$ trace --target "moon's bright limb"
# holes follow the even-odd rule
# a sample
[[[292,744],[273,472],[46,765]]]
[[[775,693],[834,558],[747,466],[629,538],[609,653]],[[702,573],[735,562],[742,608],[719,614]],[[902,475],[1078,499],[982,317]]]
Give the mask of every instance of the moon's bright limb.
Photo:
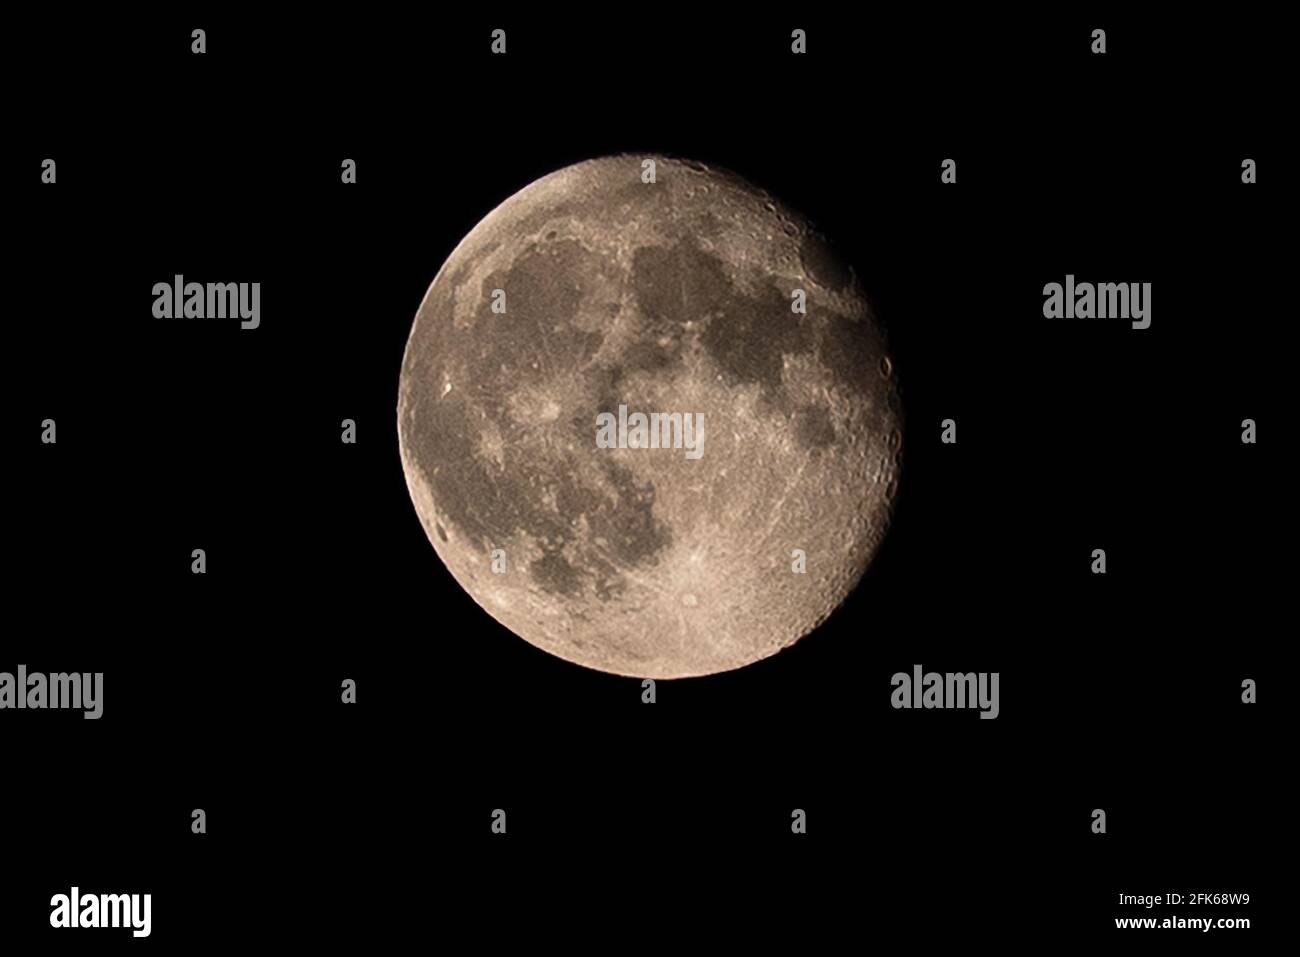
[[[854,276],[800,216],[733,174],[656,156],[656,183],[642,182],[642,157],[623,156],[583,162],[540,178],[489,213],[453,251],[424,296],[407,343],[399,387],[398,434],[407,484],[426,534],[454,577],[492,617],[532,644],[569,661],[625,676],[664,678],[702,675],[744,666],[790,645],[822,622],[856,585],[886,530],[899,471],[901,413],[884,336]],[[703,454],[692,461],[679,449],[597,448],[596,417],[623,404],[631,411],[704,414]],[[792,310],[796,289],[806,293],[806,315]],[[494,551],[505,562],[503,574],[493,572]]]

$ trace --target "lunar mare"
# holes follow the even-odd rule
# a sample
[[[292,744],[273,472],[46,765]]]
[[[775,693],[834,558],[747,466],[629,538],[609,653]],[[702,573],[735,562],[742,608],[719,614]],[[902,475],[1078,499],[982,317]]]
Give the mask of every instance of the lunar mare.
[[[856,586],[887,529],[900,467],[901,409],[885,336],[852,271],[801,215],[736,175],[690,162],[656,156],[656,182],[642,182],[642,157],[618,156],[582,162],[542,177],[492,210],[450,254],[419,307],[406,348],[399,385],[398,426],[403,469],[414,506],[429,539],[454,578],[496,620],[535,646],[576,664],[622,675],[663,678],[703,675],[741,667],[773,654],[817,628]],[[702,414],[708,442],[696,460],[671,449],[596,448],[596,420],[622,405],[639,410],[688,410]],[[806,294],[806,314],[791,309],[795,289]],[[493,553],[505,558],[504,573],[493,572]]]

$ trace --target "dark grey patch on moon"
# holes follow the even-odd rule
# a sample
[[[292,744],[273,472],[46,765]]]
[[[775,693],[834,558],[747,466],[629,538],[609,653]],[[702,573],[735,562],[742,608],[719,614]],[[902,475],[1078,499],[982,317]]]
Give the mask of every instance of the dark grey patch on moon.
[[[641,246],[635,249],[632,260],[632,287],[645,321],[647,333],[671,332],[692,321],[702,321],[716,313],[727,301],[729,285],[720,261],[715,257],[704,253],[688,238],[682,238],[671,247]]]
[[[580,330],[567,321],[581,308],[583,287],[591,280],[592,258],[576,241],[566,240],[527,248],[504,272],[492,272],[481,283],[481,302],[477,318],[480,325],[489,323],[500,315],[509,321],[497,323],[493,340],[482,342],[477,353],[477,368],[487,381],[496,381],[504,374],[532,375],[531,366],[536,363],[541,375],[551,374],[553,364],[574,355],[584,360],[593,355],[604,337],[599,333]],[[496,288],[506,292],[506,313],[492,313],[492,295]]]
[[[681,677],[742,667],[797,640],[830,614],[859,579],[887,526],[898,469],[899,406],[882,333],[850,270],[794,211],[730,173],[657,157],[658,183],[640,183],[640,157],[612,157],[567,168],[535,182],[488,215],[455,249],[430,287],[411,331],[402,367],[398,419],[403,465],[416,510],[437,552],[467,591],[498,620],[540,648],[589,667],[642,677]],[[679,449],[596,449],[594,416],[622,405],[641,411],[704,413],[704,455],[692,461]],[[806,576],[790,573],[792,548],[805,549],[812,560]],[[789,308],[795,287],[809,294],[806,317]],[[498,547],[507,554],[507,573],[493,574],[489,554]],[[506,291],[506,314],[491,311],[494,289]]]
[[[833,445],[835,438],[835,431],[830,414],[826,408],[818,406],[806,406],[798,410],[794,418],[793,430],[796,441],[803,448],[814,451]]]
[[[763,385],[767,399],[775,399],[782,386],[783,356],[804,352],[812,344],[797,314],[791,310],[791,292],[769,288],[752,297],[734,294],[701,336],[701,342],[733,384],[754,383]]]
[[[580,591],[581,575],[557,550],[545,550],[541,558],[531,563],[529,570],[532,577],[542,589],[548,592],[563,595],[574,595]]]

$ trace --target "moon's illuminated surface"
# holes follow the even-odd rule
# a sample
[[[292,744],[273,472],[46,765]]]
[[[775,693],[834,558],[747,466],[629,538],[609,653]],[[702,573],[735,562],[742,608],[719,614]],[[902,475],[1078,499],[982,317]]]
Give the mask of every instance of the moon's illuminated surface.
[[[885,533],[899,473],[901,411],[884,336],[854,276],[798,213],[731,173],[656,156],[656,183],[642,182],[642,156],[620,156],[583,162],[538,179],[493,210],[458,245],[436,276],[414,320],[400,376],[398,419],[403,468],[416,511],[433,546],[457,581],[493,617],[528,642],[563,659],[606,672],[657,679],[701,675],[742,667],[794,643],[821,623],[855,587]],[[682,449],[597,448],[597,414],[630,411],[704,413],[702,456],[689,460]],[[791,310],[795,289],[806,291],[806,315]],[[503,290],[505,313],[493,312],[494,290]],[[505,555],[505,572],[492,571],[497,548]],[[806,555],[806,571],[796,573],[797,549]]]

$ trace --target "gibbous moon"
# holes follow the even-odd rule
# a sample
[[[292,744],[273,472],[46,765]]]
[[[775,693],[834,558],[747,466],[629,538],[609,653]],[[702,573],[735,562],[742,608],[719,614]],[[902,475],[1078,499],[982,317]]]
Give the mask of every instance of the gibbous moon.
[[[434,278],[413,322],[402,365],[397,412],[402,463],[413,504],[431,543],[456,580],[496,620],[541,650],[592,669],[635,677],[676,678],[733,670],[774,654],[817,628],[855,587],[886,532],[900,468],[901,410],[885,337],[852,271],[800,215],[736,175],[697,163],[654,156],[654,182],[643,182],[644,157],[616,156],[583,162],[542,177],[495,208],[460,242]],[[616,416],[624,412],[701,417],[695,452],[684,447],[638,447],[636,436],[614,448],[598,445],[598,415]]]

